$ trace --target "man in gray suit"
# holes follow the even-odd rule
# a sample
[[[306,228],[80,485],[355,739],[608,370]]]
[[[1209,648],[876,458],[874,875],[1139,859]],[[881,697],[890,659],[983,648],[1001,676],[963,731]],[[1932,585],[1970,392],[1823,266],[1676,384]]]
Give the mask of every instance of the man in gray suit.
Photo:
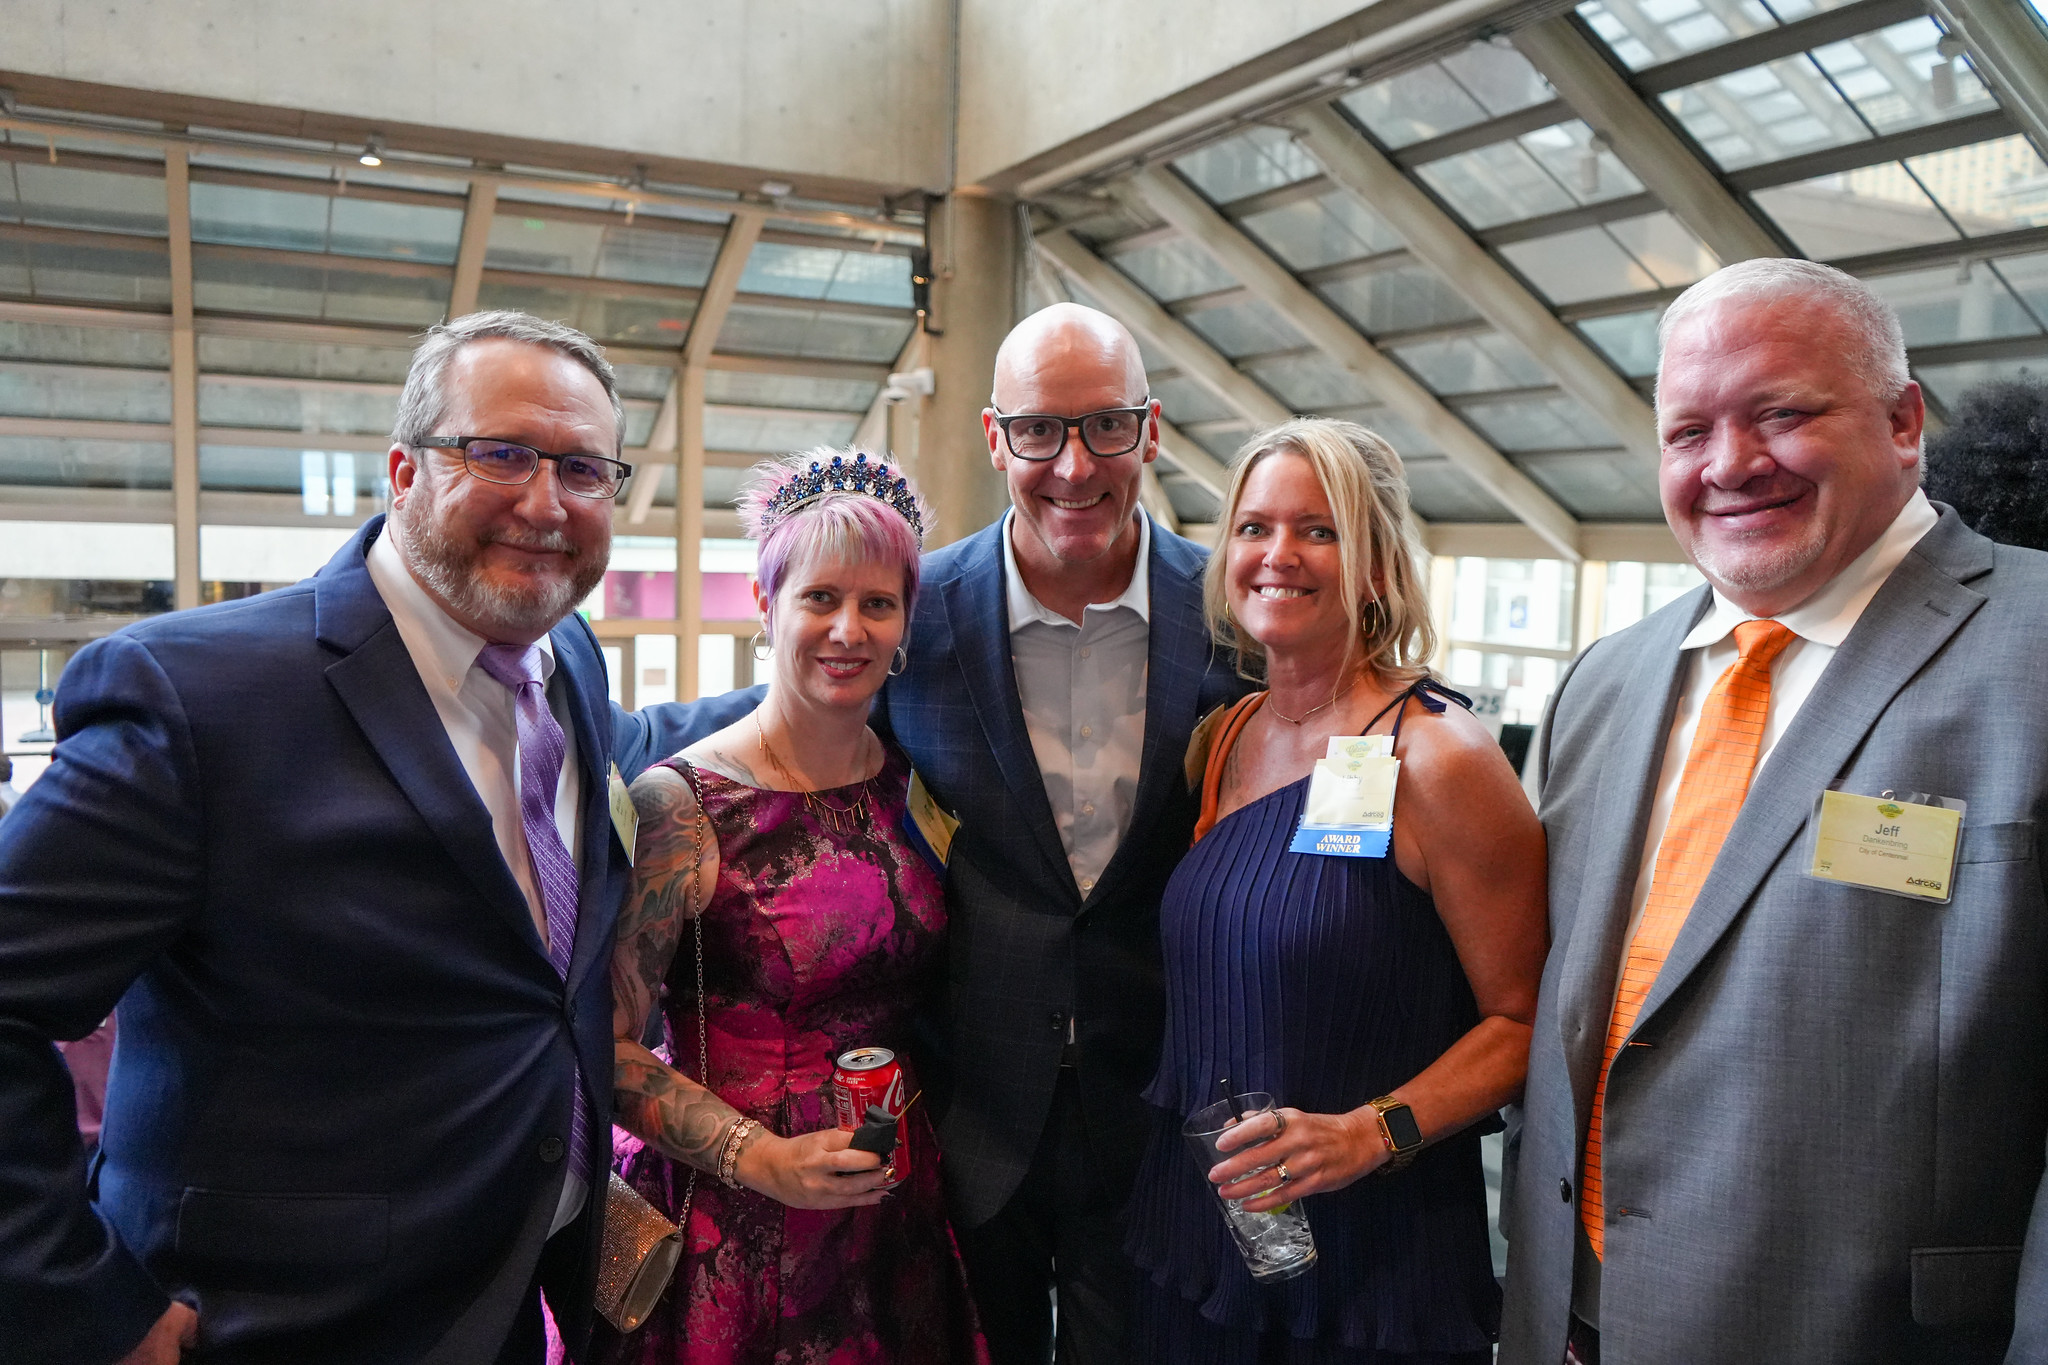
[[[1665,315],[1658,397],[1661,495],[1669,524],[1710,585],[1589,649],[1560,685],[1538,746],[1553,926],[1519,1134],[1511,1149],[1503,1365],[1792,1362],[2048,1361],[2048,1204],[2041,1187],[2048,1128],[2048,929],[2038,824],[2048,792],[2048,555],[1987,542],[1918,490],[1923,408],[1890,307],[1849,275],[1804,261],[1760,259],[1727,268],[1686,292]],[[1850,820],[1866,810],[1901,812],[1900,858],[1835,857],[1820,835],[1876,844]],[[1968,806],[1951,853],[1937,836],[1957,802]]]

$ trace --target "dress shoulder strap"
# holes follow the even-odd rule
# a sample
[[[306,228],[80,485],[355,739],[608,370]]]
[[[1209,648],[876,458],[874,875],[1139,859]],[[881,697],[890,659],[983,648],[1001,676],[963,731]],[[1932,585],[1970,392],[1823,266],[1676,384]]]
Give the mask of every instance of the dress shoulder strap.
[[[1261,691],[1247,696],[1220,712],[1220,722],[1212,733],[1202,774],[1200,811],[1191,842],[1198,842],[1217,821],[1221,782],[1228,757],[1243,729],[1266,699],[1268,693]]]

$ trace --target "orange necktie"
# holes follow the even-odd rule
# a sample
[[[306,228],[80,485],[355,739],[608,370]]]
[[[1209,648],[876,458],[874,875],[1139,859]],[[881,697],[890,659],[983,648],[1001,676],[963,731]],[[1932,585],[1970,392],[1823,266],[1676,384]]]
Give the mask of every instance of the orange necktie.
[[[1760,749],[1769,708],[1771,664],[1795,637],[1791,629],[1771,620],[1751,620],[1733,628],[1740,655],[1715,684],[1703,706],[1669,820],[1659,844],[1651,886],[1638,928],[1630,944],[1609,1026],[1586,1140],[1580,1202],[1582,1224],[1596,1256],[1604,1257],[1604,1189],[1601,1160],[1605,1101],[1611,1066],[1623,1046],[1746,797]]]

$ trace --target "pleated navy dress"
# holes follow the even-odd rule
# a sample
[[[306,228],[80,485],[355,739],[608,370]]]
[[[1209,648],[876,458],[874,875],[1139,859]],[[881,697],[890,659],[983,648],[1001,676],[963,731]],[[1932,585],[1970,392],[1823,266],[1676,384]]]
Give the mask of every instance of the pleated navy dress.
[[[1231,813],[1201,837],[1169,881],[1160,912],[1169,1005],[1160,1069],[1145,1096],[1159,1112],[1129,1210],[1128,1250],[1143,1273],[1132,1343],[1136,1359],[1187,1365],[1464,1365],[1489,1361],[1499,1322],[1499,1291],[1493,1277],[1477,1126],[1427,1148],[1410,1167],[1301,1200],[1318,1246],[1318,1261],[1307,1273],[1269,1286],[1254,1283],[1228,1233],[1216,1195],[1179,1134],[1185,1116],[1215,1100],[1222,1076],[1239,1092],[1268,1091],[1280,1104],[1313,1113],[1348,1112],[1412,1079],[1478,1022],[1478,1009],[1451,940],[1428,895],[1399,874],[1393,854],[1374,860],[1287,852],[1308,789],[1305,778]],[[1443,709],[1427,679],[1398,699]],[[1258,698],[1218,739],[1231,743]]]

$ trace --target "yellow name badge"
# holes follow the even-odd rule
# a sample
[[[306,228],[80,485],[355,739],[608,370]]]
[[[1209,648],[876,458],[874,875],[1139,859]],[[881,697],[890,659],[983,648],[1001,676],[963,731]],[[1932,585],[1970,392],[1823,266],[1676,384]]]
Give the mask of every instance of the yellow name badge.
[[[612,823],[626,853],[630,867],[635,860],[638,817],[627,786],[615,762],[610,768],[608,779],[609,806]]]
[[[1856,885],[1896,895],[1939,903],[1950,901],[1965,806],[1963,802],[1930,796],[1914,802],[1888,793],[1873,797],[1832,790],[1823,792],[1818,800],[1810,875],[1819,879]]]
[[[949,858],[951,842],[959,826],[959,821],[940,806],[924,784],[920,775],[913,771],[907,795],[905,813],[910,832],[914,835],[913,843],[921,845],[919,851],[932,863],[936,871],[943,871]]]

